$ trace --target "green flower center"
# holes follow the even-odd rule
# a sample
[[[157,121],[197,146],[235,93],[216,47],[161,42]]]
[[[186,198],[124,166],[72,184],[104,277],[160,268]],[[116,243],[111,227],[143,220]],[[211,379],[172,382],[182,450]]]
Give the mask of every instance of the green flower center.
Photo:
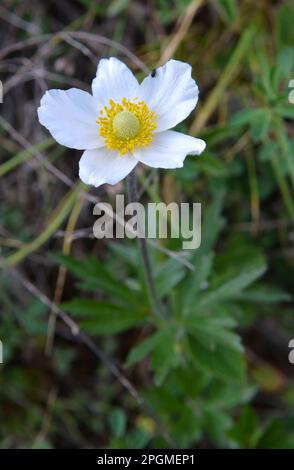
[[[122,111],[117,114],[114,118],[112,124],[115,135],[119,138],[123,140],[130,139],[136,137],[140,130],[140,124],[139,120],[136,115],[129,111]]]

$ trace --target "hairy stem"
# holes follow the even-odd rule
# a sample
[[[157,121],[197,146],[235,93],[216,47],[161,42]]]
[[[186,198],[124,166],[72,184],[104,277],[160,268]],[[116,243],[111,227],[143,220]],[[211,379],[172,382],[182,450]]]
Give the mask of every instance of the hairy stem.
[[[150,260],[147,247],[146,239],[142,237],[138,237],[138,243],[142,264],[144,273],[144,277],[149,299],[150,305],[154,314],[162,317],[163,311],[161,303],[157,294],[153,274],[151,267]],[[137,182],[136,178],[135,169],[127,176],[127,182],[128,198],[129,202],[138,202]]]

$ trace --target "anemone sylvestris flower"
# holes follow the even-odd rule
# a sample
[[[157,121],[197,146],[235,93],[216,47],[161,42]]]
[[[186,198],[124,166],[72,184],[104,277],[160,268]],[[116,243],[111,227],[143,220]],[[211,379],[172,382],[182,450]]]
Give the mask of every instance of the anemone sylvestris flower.
[[[79,176],[84,183],[98,186],[104,183],[115,184],[128,175],[138,162],[157,168],[181,168],[187,154],[199,155],[205,149],[205,141],[169,129],[171,129],[186,118],[196,106],[198,99],[198,88],[191,76],[191,65],[171,59],[163,66],[156,69],[156,73],[148,75],[140,84],[127,66],[116,58],[100,60],[95,78],[92,83],[92,94],[74,88],[67,90],[54,89],[47,91],[42,98],[38,112],[39,120],[50,132],[57,142],[68,147],[84,151],[79,164]]]

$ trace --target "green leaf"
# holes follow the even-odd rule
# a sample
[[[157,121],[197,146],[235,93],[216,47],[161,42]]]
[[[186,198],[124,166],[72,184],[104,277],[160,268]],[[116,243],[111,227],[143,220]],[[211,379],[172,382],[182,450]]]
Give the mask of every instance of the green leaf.
[[[247,109],[244,109],[234,114],[230,120],[230,125],[235,126],[250,125],[252,121],[253,120],[257,120],[263,116],[265,110],[262,108],[251,108]]]
[[[189,344],[193,360],[198,367],[203,370],[211,373],[217,377],[230,381],[243,381],[245,377],[245,360],[242,353],[230,348],[225,347],[222,345],[216,344],[214,350],[210,350],[208,345],[203,345],[192,336],[190,336]]]
[[[128,366],[145,358],[148,354],[152,352],[152,356],[150,366],[152,371],[154,371],[154,376],[155,384],[158,386],[162,384],[168,373],[171,368],[176,366],[178,362],[178,357],[176,351],[175,334],[174,330],[168,329],[163,331],[159,331],[146,339],[138,345],[133,348],[132,349],[127,359],[126,365]]]
[[[280,90],[279,87],[282,80],[289,80],[289,77],[291,77],[291,72],[293,68],[294,60],[294,52],[292,46],[286,46],[280,50],[276,59],[276,64],[274,68],[273,76],[273,80],[274,86],[278,94],[280,94]]]
[[[197,300],[198,294],[204,284],[207,280],[211,270],[213,258],[214,254],[212,252],[208,254],[203,254],[198,263],[198,266],[195,267],[195,270],[184,283],[181,292],[181,296],[182,300],[180,309],[181,308],[184,315],[189,314],[187,313],[192,312],[195,307],[195,303]]]
[[[242,110],[233,115],[230,121],[232,126],[238,126],[249,125],[251,133],[254,140],[257,141],[261,140],[266,134],[269,128],[271,122],[272,114],[270,109],[264,108],[251,108]]]
[[[74,315],[84,318],[89,316],[89,319],[81,321],[81,327],[93,334],[102,335],[115,334],[136,325],[140,324],[145,318],[145,314],[136,308],[125,307],[116,305],[106,302],[101,302],[91,299],[82,299],[78,298],[62,304],[61,308]]]
[[[172,330],[166,330],[160,333],[160,341],[157,342],[153,351],[151,363],[151,368],[154,372],[154,376],[155,384],[158,386],[162,385],[165,379],[171,368],[175,367],[178,363],[178,356],[176,352],[176,347],[175,336]]]
[[[275,112],[280,116],[283,118],[288,119],[294,119],[294,105],[288,104],[290,105],[280,105],[275,108]]]
[[[257,142],[261,140],[265,137],[268,132],[271,123],[272,117],[272,113],[271,111],[267,109],[263,109],[259,116],[254,117],[250,123],[250,129],[252,137],[255,142]]]
[[[108,417],[108,423],[113,435],[117,438],[119,438],[123,437],[126,431],[126,427],[127,421],[125,411],[120,408],[114,408],[110,413]]]
[[[155,348],[156,344],[160,341],[161,337],[161,332],[158,332],[150,336],[142,341],[137,345],[132,348],[127,358],[126,365],[127,367],[132,365],[137,362],[141,361],[143,359]]]
[[[201,343],[210,350],[216,349],[219,345],[222,346],[234,349],[237,351],[243,352],[243,346],[242,348],[240,337],[226,327],[226,323],[223,325],[223,318],[218,316],[212,317],[208,315],[194,315],[187,319],[185,324],[188,331]]]
[[[238,443],[241,448],[255,448],[255,442],[257,435],[257,420],[256,415],[253,410],[251,406],[247,406],[243,408],[238,420],[231,429],[229,433],[230,437],[237,443]]]
[[[228,172],[228,165],[223,162],[219,157],[212,154],[209,154],[207,150],[206,152],[205,159],[200,159],[194,160],[197,167],[199,169],[211,176],[219,177],[223,177],[227,176]]]
[[[264,263],[263,257],[260,257],[246,265],[242,265],[239,273],[236,273],[232,278],[227,280],[220,285],[210,289],[205,293],[204,292],[199,300],[198,307],[201,308],[208,305],[226,301],[234,298],[247,287],[257,279],[262,276],[265,271],[266,267]]]
[[[135,293],[120,280],[116,279],[105,267],[102,263],[95,258],[90,256],[86,257],[82,262],[70,256],[63,255],[51,254],[50,256],[56,261],[64,266],[73,274],[81,280],[79,287],[85,290],[100,290],[109,295],[114,299],[117,299],[127,304],[133,303],[134,304],[138,303],[138,299]]]
[[[230,409],[238,405],[244,404],[251,400],[256,392],[256,388],[250,385],[238,384],[234,384],[234,387],[229,383],[219,380],[212,380],[208,387],[205,389],[205,393],[206,401],[205,406],[215,411]]]
[[[200,293],[206,282],[210,274],[213,260],[213,249],[216,242],[217,238],[225,223],[224,219],[221,215],[225,194],[223,190],[219,191],[212,204],[207,209],[204,216],[201,245],[194,253],[191,260],[195,268],[194,271],[188,273],[179,287],[178,292],[178,307],[184,315],[189,313],[195,305],[195,302],[201,294]]]
[[[226,413],[219,411],[212,410],[206,409],[203,414],[204,422],[203,424],[206,431],[211,440],[215,443],[217,443],[218,447],[223,447],[226,442],[226,434],[229,428],[231,427],[232,421],[231,417]]]
[[[150,439],[149,433],[144,431],[144,430],[139,428],[135,428],[128,434],[127,441],[126,449],[144,449],[147,447],[149,439]]]
[[[260,435],[256,444],[256,448],[261,449],[294,449],[294,441],[293,436],[289,430],[289,436],[280,419],[276,418],[272,418],[267,424]]]
[[[166,262],[162,263],[156,270],[155,275],[157,291],[159,296],[163,297],[170,293],[171,290],[176,286],[177,286],[184,276],[185,274],[185,270],[182,264],[181,264],[176,260],[170,257]]]
[[[272,285],[261,284],[244,291],[237,295],[236,299],[241,300],[248,302],[261,303],[269,303],[269,304],[273,303],[288,302],[292,300],[292,296],[288,293]]]
[[[134,268],[138,266],[139,262],[138,257],[138,252],[136,248],[136,246],[129,246],[125,244],[127,243],[121,243],[109,242],[109,246],[111,250],[116,256],[120,258],[124,261],[130,266]]]
[[[294,11],[290,4],[284,3],[278,10],[276,16],[276,27],[277,39],[280,46],[285,45],[283,44],[289,45],[293,47],[294,34],[293,33],[294,15]]]
[[[199,248],[195,250],[193,263],[194,262],[196,268],[198,267],[198,263],[203,253],[207,254],[212,251],[219,235],[225,224],[225,219],[221,214],[224,202],[225,192],[224,187],[220,190],[216,191],[213,201],[205,211],[202,229],[201,244]]]
[[[270,139],[267,143],[263,144],[259,152],[259,157],[262,162],[267,162],[271,160],[272,156],[278,152],[279,151],[279,147],[277,143],[271,140]]]

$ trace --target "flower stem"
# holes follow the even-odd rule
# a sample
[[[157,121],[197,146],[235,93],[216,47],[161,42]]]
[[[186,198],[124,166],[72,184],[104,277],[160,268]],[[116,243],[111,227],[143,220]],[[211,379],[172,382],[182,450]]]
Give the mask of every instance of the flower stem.
[[[151,267],[150,260],[147,247],[146,239],[142,237],[138,237],[138,244],[142,263],[144,275],[145,282],[148,294],[150,305],[152,309],[153,313],[162,318],[163,314],[162,305],[157,294],[153,274]],[[127,181],[128,199],[130,203],[134,202],[138,202],[137,183],[135,169],[127,176]]]

